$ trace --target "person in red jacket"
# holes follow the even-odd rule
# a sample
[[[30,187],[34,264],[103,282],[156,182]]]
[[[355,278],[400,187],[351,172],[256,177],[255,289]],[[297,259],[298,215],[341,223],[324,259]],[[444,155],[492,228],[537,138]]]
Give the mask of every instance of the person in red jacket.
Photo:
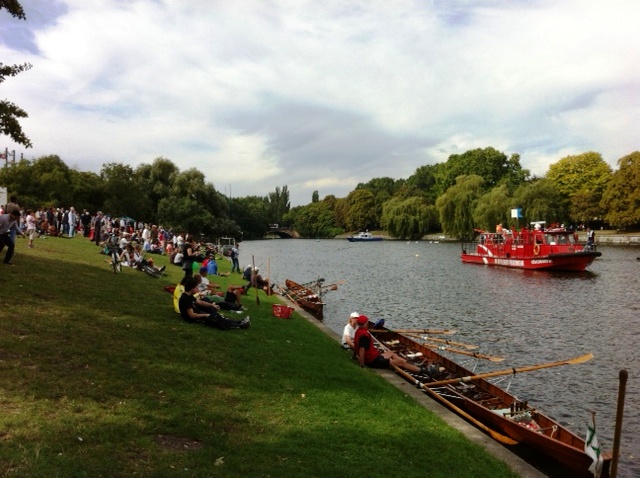
[[[391,365],[399,367],[411,372],[424,374],[427,372],[423,368],[413,364],[391,351],[380,352],[375,345],[375,340],[367,328],[367,325],[369,320],[367,316],[361,315],[357,319],[357,323],[358,327],[355,333],[354,342],[354,357],[358,360],[360,367],[383,368],[387,368]]]

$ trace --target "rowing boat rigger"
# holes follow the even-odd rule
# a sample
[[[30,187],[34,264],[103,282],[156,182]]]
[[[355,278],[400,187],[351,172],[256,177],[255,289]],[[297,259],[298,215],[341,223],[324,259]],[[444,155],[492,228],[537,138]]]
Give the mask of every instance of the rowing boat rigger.
[[[396,372],[408,381],[422,389],[428,395],[457,413],[505,445],[522,444],[551,459],[568,472],[566,476],[577,477],[593,477],[588,470],[594,460],[585,452],[585,441],[555,420],[487,380],[487,378],[565,365],[584,363],[592,358],[591,353],[572,359],[525,367],[508,369],[482,374],[476,374],[442,355],[432,348],[400,333],[378,327],[371,331],[382,347],[393,351],[404,357],[421,357],[433,372],[431,376],[411,374],[396,367]],[[603,477],[607,476],[611,454],[604,453]]]

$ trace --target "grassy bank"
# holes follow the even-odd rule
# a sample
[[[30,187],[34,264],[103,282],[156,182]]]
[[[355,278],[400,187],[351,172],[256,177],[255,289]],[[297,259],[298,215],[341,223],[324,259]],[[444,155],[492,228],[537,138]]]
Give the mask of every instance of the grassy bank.
[[[96,246],[84,239],[38,238],[32,250],[19,238],[13,267],[0,266],[0,477],[318,477],[322,476],[415,477],[515,477],[505,466],[375,374],[354,365],[336,343],[298,315],[287,321],[272,317],[271,306],[277,299],[260,292],[258,307],[254,288],[243,300],[253,321],[250,329],[224,332],[182,322],[172,309],[170,296],[162,286],[179,282],[182,272],[169,264],[167,279],[153,279],[133,269],[114,275]],[[216,278],[219,284],[241,283],[238,274],[228,279]],[[229,262],[220,260],[221,270],[229,271]],[[166,263],[166,257],[157,257],[158,266]]]

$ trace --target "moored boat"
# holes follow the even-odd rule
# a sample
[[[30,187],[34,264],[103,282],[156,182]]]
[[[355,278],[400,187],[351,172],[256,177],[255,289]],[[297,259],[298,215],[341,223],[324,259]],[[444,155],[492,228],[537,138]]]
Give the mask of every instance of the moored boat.
[[[461,262],[514,268],[527,269],[575,271],[584,271],[596,258],[601,256],[601,252],[595,251],[592,246],[586,247],[579,243],[577,234],[562,227],[552,227],[547,229],[537,226],[530,230],[525,227],[519,231],[505,231],[493,233],[480,231],[475,242],[462,245]],[[538,221],[537,225],[544,224]]]
[[[292,280],[286,278],[285,283],[286,288],[283,292],[284,295],[317,318],[321,320],[323,319],[323,311],[324,303],[319,295],[311,289]]]
[[[432,398],[446,406],[503,444],[527,446],[571,472],[570,477],[594,476],[588,470],[593,461],[585,452],[585,441],[555,420],[482,377],[496,376],[573,363],[581,363],[591,358],[590,354],[574,359],[501,372],[474,375],[474,373],[430,348],[402,334],[381,328],[371,331],[382,347],[393,351],[404,357],[419,357],[433,371],[430,376],[411,374],[399,368],[395,369],[398,374],[421,389]],[[603,453],[603,477],[608,475],[611,453]]]
[[[363,242],[382,241],[384,237],[380,236],[376,236],[367,231],[363,232],[360,232],[356,235],[354,235],[347,237],[348,241],[353,242]]]

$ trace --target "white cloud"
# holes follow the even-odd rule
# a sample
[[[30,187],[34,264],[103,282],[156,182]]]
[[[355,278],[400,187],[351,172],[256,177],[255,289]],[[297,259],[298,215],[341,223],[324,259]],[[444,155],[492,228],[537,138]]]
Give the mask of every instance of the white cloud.
[[[523,166],[542,176],[550,164],[567,155],[594,149],[614,166],[618,158],[639,149],[635,126],[640,119],[639,94],[640,64],[632,61],[640,52],[635,23],[640,13],[640,3],[628,0],[608,4],[593,0],[511,2],[504,0],[426,2],[345,0],[332,2],[287,0],[222,2],[151,0],[63,0],[49,4],[52,15],[25,2],[26,23],[0,14],[0,57],[4,63],[31,62],[35,68],[1,84],[2,94],[26,109],[31,117],[22,124],[35,146],[26,156],[59,154],[66,163],[95,172],[105,162],[148,163],[163,155],[184,170],[196,166],[223,192],[228,185],[234,196],[265,195],[277,186],[289,185],[293,205],[309,203],[312,191],[343,197],[359,183],[380,176],[407,177],[419,166],[445,161],[449,155],[488,145],[510,154],[520,153]],[[3,39],[3,31],[11,31],[11,39]]]

